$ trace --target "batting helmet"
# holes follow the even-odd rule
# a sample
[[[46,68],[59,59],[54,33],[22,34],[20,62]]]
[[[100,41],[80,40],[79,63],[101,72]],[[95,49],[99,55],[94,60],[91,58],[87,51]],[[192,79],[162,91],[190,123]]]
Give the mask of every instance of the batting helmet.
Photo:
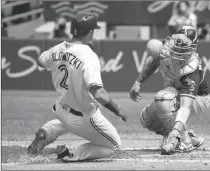
[[[71,22],[71,28],[70,33],[75,36],[84,36],[90,32],[92,30],[96,29],[100,29],[101,27],[97,25],[97,20],[95,15],[89,12],[80,12],[76,14],[73,18]]]

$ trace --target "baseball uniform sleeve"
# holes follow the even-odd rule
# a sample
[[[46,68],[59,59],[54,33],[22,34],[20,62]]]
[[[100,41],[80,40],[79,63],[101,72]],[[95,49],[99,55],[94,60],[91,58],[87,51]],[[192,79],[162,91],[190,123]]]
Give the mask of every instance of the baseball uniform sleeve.
[[[84,65],[83,72],[83,76],[84,82],[88,90],[94,85],[97,85],[103,87],[103,85],[101,77],[101,68],[100,63],[98,59],[96,59],[91,61],[90,61]]]
[[[205,96],[209,94],[210,93],[207,79],[205,78],[201,83],[199,86],[198,93],[199,96]]]
[[[50,69],[52,68],[52,62],[53,64],[52,56],[52,52],[51,54],[52,50],[53,49],[49,49],[49,50],[42,53],[38,60],[41,64],[43,67]]]
[[[180,96],[188,96],[194,98],[198,95],[198,93],[200,82],[202,78],[201,72],[197,69],[196,71],[190,74],[186,75],[182,77],[181,76],[180,82],[181,80],[181,87]]]

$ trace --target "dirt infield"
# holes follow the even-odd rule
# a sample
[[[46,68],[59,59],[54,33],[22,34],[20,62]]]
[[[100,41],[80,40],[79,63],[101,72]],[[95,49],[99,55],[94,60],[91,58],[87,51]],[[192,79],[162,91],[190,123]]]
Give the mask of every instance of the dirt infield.
[[[191,128],[200,136],[204,137],[205,140],[203,146],[199,149],[190,153],[178,153],[173,155],[167,156],[160,155],[159,143],[162,138],[142,128],[139,122],[138,115],[140,110],[152,100],[154,94],[143,94],[143,100],[139,103],[131,102],[126,93],[114,93],[112,95],[125,109],[128,114],[128,122],[124,123],[105,109],[102,107],[102,111],[107,118],[115,125],[122,139],[122,149],[112,156],[105,159],[97,160],[91,162],[69,163],[63,163],[60,161],[56,160],[56,155],[52,153],[53,149],[58,145],[65,144],[70,148],[74,148],[85,142],[85,141],[78,137],[71,134],[59,137],[59,139],[54,143],[48,146],[43,155],[35,157],[28,156],[26,152],[26,148],[31,141],[37,129],[47,121],[53,119],[51,112],[51,107],[55,99],[55,94],[52,92],[30,92],[12,91],[10,92],[3,92],[2,101],[2,169],[5,170],[122,170],[185,170],[210,170],[210,114],[209,116],[210,110],[198,116],[191,116],[188,125]]]
[[[149,143],[154,147],[148,147],[148,141],[144,140],[124,140],[122,150],[111,156],[105,159],[97,160],[91,162],[69,163],[63,163],[56,159],[56,155],[52,153],[56,145],[65,144],[70,148],[74,148],[76,143],[77,146],[85,142],[82,140],[74,140],[70,142],[68,141],[58,141],[46,148],[43,155],[35,157],[31,157],[26,154],[26,147],[31,142],[27,141],[15,141],[11,142],[3,141],[2,144],[2,166],[3,170],[11,170],[15,169],[20,170],[58,170],[62,169],[77,170],[85,169],[98,170],[99,167],[100,170],[121,169],[136,169],[140,170],[149,169],[177,169],[204,170],[210,170],[210,147],[209,149],[210,142],[208,141],[199,149],[190,153],[176,154],[169,156],[160,155],[160,150],[157,146],[156,148],[157,142],[156,140]]]
[[[170,156],[166,156],[160,155],[160,149],[157,147],[148,147],[148,141],[135,140],[124,140],[122,150],[111,156],[105,159],[97,160],[91,162],[69,163],[63,163],[60,161],[56,160],[56,155],[52,153],[53,149],[60,144],[67,144],[69,148],[74,148],[76,143],[78,145],[84,143],[84,141],[78,140],[74,140],[70,142],[68,141],[58,141],[50,146],[45,150],[43,155],[36,157],[31,157],[26,154],[26,147],[31,142],[27,141],[2,142],[2,163],[3,161],[2,168],[4,170],[57,170],[65,169],[72,170],[79,170],[83,169],[92,170],[98,170],[100,167],[100,170],[121,169],[137,170],[158,169],[166,169],[170,170],[172,169],[209,170],[210,168],[210,147],[209,149],[210,142],[208,141],[199,149],[190,153],[179,154],[175,154]],[[156,146],[158,142],[153,140],[150,145]],[[130,144],[132,144],[132,148]]]

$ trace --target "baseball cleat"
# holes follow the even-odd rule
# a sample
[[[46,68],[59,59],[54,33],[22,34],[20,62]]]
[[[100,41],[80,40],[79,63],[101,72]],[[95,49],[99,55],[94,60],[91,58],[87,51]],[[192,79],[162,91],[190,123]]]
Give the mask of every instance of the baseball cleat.
[[[180,145],[177,147],[175,151],[180,153],[184,153],[189,152],[194,150],[195,148],[192,143],[192,142],[189,143],[183,140],[181,140]]]
[[[73,154],[69,152],[69,149],[64,145],[59,145],[61,146],[58,145],[56,150],[57,158],[58,159],[62,159],[67,156],[73,157]]]
[[[203,143],[204,139],[201,137],[196,136],[192,130],[190,130],[186,132],[188,137],[189,137],[190,141],[188,142],[182,139],[180,144],[178,148],[176,150],[177,152],[181,152],[181,153],[185,152],[189,152],[194,150],[200,147]]]
[[[45,138],[46,140],[46,131],[42,129],[39,129],[36,134],[35,138],[31,144],[29,146],[27,150],[28,154],[31,154],[36,155],[40,154],[44,147],[45,147],[46,143]]]
[[[159,147],[162,148],[162,147],[164,143],[167,138],[167,136],[163,136],[163,138],[161,142],[160,143]]]
[[[57,157],[57,159],[59,159],[63,162],[68,162],[66,163],[71,162],[78,162],[78,160],[74,158],[74,154],[70,152],[68,148],[64,145],[59,146],[58,144],[56,151]]]
[[[200,147],[203,143],[204,139],[201,137],[196,136],[192,130],[188,130],[190,131],[186,131],[186,135],[185,138],[181,138],[180,141],[179,147],[178,145],[174,152],[184,153],[193,151],[194,150]],[[161,143],[160,144],[160,148],[162,148],[162,147],[165,142],[167,138],[168,137],[163,137],[163,139]],[[171,153],[173,153],[172,151]]]
[[[179,137],[172,135],[169,134],[169,135],[165,140],[162,145],[161,150],[161,155],[169,155],[175,153],[177,148],[180,144],[180,137]]]
[[[191,138],[192,143],[196,150],[198,148],[203,144],[204,140],[202,137],[198,137],[192,130],[189,130],[188,133]]]
[[[66,156],[60,160],[63,160],[61,161],[66,163],[71,162],[81,162],[83,161],[78,161],[78,160],[70,156]]]

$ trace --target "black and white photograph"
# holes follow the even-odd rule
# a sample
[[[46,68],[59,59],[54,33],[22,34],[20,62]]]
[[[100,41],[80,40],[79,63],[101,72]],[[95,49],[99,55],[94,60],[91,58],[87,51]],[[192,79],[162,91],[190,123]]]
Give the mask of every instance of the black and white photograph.
[[[1,0],[1,170],[166,170],[210,170],[210,0],[178,1],[120,0],[88,1],[74,0]]]

